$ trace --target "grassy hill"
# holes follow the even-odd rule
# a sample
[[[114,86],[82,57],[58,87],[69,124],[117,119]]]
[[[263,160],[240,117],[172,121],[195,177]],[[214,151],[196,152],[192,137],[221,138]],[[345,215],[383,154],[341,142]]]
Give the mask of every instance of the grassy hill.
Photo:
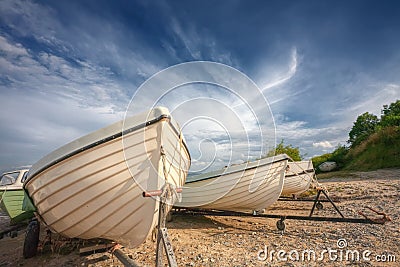
[[[315,157],[312,159],[315,167],[319,166],[322,162],[329,161],[334,161],[338,163],[339,169],[347,171],[357,170],[358,171],[366,171],[384,168],[400,167],[400,126],[393,126],[389,127],[386,127],[376,131],[357,146],[349,148],[342,146],[337,148],[334,152]]]
[[[344,170],[373,170],[383,168],[400,167],[400,127],[393,126],[384,128],[374,133],[359,145],[350,149],[344,158],[345,162]]]

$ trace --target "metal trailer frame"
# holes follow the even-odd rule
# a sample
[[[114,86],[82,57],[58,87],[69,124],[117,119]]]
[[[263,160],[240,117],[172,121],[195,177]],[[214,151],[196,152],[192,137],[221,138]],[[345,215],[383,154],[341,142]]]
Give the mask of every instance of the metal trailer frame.
[[[164,250],[167,257],[168,262],[168,266],[177,267],[176,258],[173,249],[171,240],[170,240],[166,226],[166,222],[168,214],[167,210],[168,206],[175,195],[182,192],[182,188],[173,188],[170,183],[166,183],[161,190],[152,191],[148,192],[143,192],[143,197],[150,197],[159,196],[159,215],[158,222],[157,231],[156,260],[156,266],[159,267],[163,266],[162,255]]]
[[[22,222],[24,223],[20,223],[13,225],[11,225],[2,230],[1,229],[0,235],[0,239],[2,239],[7,236],[14,238],[18,236],[18,232],[22,230],[26,229],[26,228],[28,224],[27,222]]]
[[[284,231],[286,227],[284,221],[288,219],[314,221],[340,222],[353,223],[376,224],[383,224],[386,222],[391,221],[390,217],[385,213],[374,210],[373,208],[367,207],[369,210],[381,216],[380,218],[371,218],[364,214],[363,212],[359,211],[359,214],[364,218],[349,218],[344,216],[339,209],[328,195],[326,191],[322,188],[318,188],[317,194],[314,200],[310,199],[305,200],[296,200],[298,201],[309,201],[314,202],[310,212],[309,216],[286,215],[272,214],[264,214],[255,212],[251,214],[251,213],[240,212],[232,211],[214,210],[192,209],[185,209],[175,210],[173,214],[176,215],[181,215],[185,214],[190,215],[198,215],[221,216],[236,216],[241,217],[245,216],[250,217],[277,218],[279,219],[276,224],[278,230]],[[340,216],[341,217],[317,217],[313,216],[315,208],[322,209],[323,207],[321,202],[330,202]],[[320,200],[321,192],[328,200]],[[297,201],[290,198],[289,201]]]

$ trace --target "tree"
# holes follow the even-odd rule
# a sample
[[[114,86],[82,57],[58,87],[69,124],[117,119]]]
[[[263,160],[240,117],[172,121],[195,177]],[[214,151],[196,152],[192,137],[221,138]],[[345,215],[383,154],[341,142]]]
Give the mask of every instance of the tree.
[[[351,130],[349,133],[349,138],[348,143],[350,143],[352,147],[356,146],[366,139],[369,136],[375,131],[377,126],[379,122],[379,120],[377,116],[368,112],[365,112],[365,113],[357,117],[357,120],[355,121]]]
[[[300,151],[298,147],[294,147],[291,145],[284,145],[284,140],[282,139],[280,143],[274,149],[270,151],[266,154],[266,157],[269,157],[280,154],[286,154],[290,157],[295,161],[301,161],[302,159],[301,154],[300,156]]]
[[[395,102],[390,104],[390,106],[386,105],[383,106],[383,109],[381,113],[381,120],[380,124],[382,127],[395,126],[400,126],[400,99]]]

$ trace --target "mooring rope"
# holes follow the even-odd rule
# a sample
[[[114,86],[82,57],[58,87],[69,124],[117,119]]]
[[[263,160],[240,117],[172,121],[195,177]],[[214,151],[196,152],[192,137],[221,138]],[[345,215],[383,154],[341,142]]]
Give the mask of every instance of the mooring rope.
[[[172,191],[177,200],[179,197],[178,193],[176,192],[175,187],[180,186],[180,184],[175,185],[170,183],[168,183],[168,177],[170,176],[171,170],[172,169],[175,162],[179,164],[178,169],[178,181],[177,181],[179,184],[183,174],[182,165],[183,157],[182,153],[183,145],[183,136],[181,128],[180,128],[178,124],[179,131],[180,129],[179,136],[179,160],[176,159],[178,148],[176,147],[174,148],[174,152],[172,158],[170,162],[168,161],[166,153],[163,146],[161,145],[160,151],[162,160],[163,168],[163,172],[165,183],[166,183],[170,184],[170,188],[173,187],[171,191]],[[167,162],[170,163],[167,167]],[[162,131],[162,135],[164,134]],[[168,166],[168,171],[167,169]]]

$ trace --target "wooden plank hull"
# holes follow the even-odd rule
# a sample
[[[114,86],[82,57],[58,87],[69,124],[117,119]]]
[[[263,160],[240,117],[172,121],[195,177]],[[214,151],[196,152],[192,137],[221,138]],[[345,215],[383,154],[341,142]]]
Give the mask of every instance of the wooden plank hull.
[[[0,199],[2,199],[0,206],[3,211],[5,211],[10,218],[12,224],[18,223],[31,218],[33,217],[33,212],[29,211],[26,211],[22,210],[22,206],[24,197],[24,192],[22,188],[19,190],[8,190],[4,192],[0,192]]]
[[[315,171],[313,167],[312,160],[308,161],[289,162],[288,167],[285,173],[284,183],[282,193],[282,195],[297,195],[302,193],[308,190],[315,174]]]
[[[41,220],[52,230],[68,237],[88,239],[95,238],[103,238],[113,240],[130,247],[138,246],[145,240],[156,224],[158,219],[158,201],[154,198],[142,198],[142,191],[158,190],[167,182],[177,187],[181,187],[185,181],[190,162],[190,157],[183,140],[179,136],[180,132],[172,122],[166,110],[157,110],[158,116],[165,117],[144,127],[136,127],[138,123],[143,123],[143,117],[133,118],[124,129],[131,129],[124,134],[100,143],[64,159],[40,172],[29,177],[25,187],[33,201]],[[111,130],[106,128],[98,131],[109,134],[115,130],[121,131],[122,125],[115,124],[110,126]],[[164,167],[170,171],[164,174]],[[98,138],[93,138],[95,143]]]
[[[176,204],[177,207],[195,208],[246,212],[260,211],[267,208],[275,202],[279,197],[282,192],[284,173],[288,160],[287,155],[277,155],[279,156],[264,159],[249,163],[239,165],[220,171],[198,176],[193,178],[185,184],[182,195],[182,201]]]

